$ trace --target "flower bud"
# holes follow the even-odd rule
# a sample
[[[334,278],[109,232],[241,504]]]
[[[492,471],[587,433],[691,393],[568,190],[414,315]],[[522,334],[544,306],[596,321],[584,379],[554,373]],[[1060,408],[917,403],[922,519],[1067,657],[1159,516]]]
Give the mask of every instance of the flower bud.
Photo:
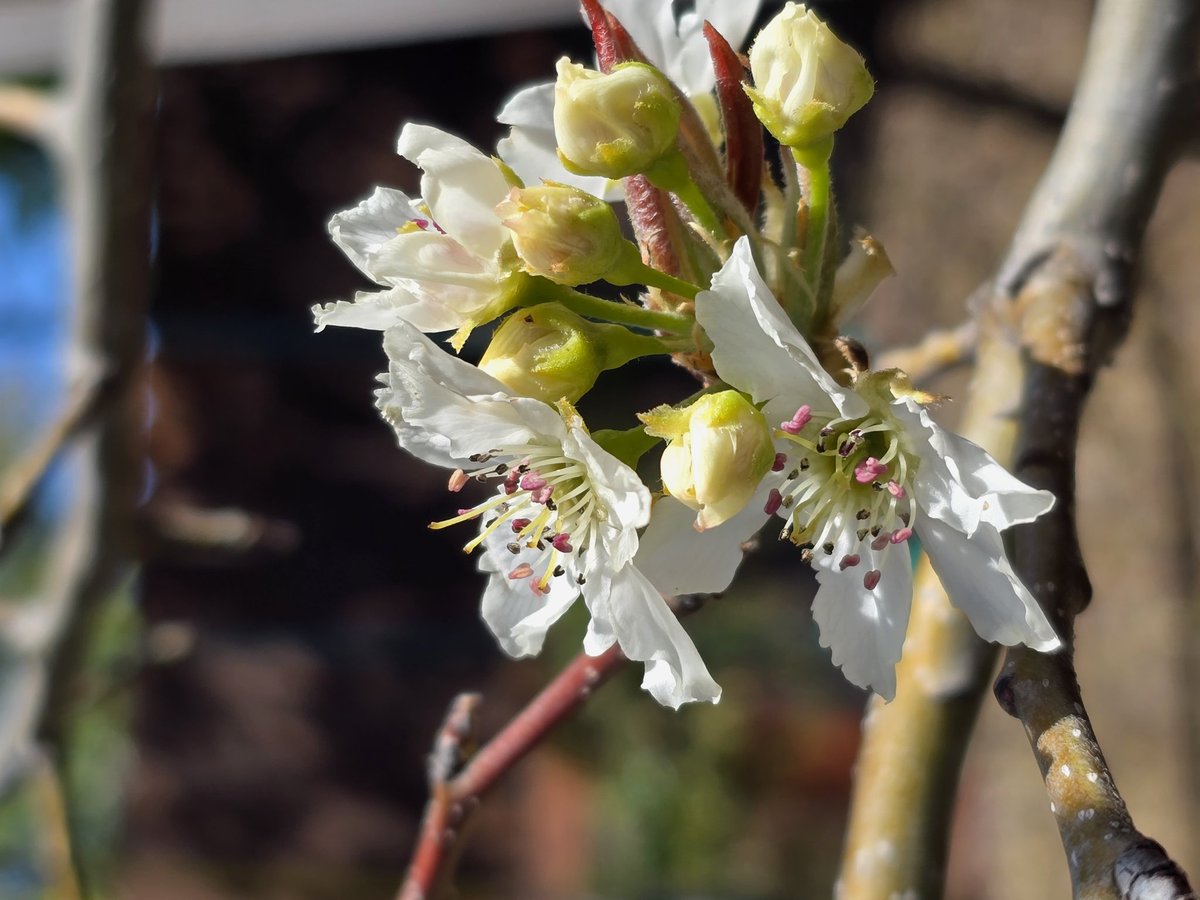
[[[827,141],[873,96],[874,83],[858,53],[835,36],[825,23],[802,5],[790,2],[758,34],[748,55],[755,87],[746,87],[756,114],[770,132],[784,145],[800,151]]]
[[[496,213],[513,233],[513,243],[526,271],[561,284],[574,286],[600,280],[619,262],[625,242],[616,213],[608,203],[577,188],[551,182],[535,187],[511,190],[508,199],[496,206]]]
[[[620,178],[643,172],[675,149],[680,110],[672,85],[659,71],[646,64],[634,62],[622,63],[605,75],[564,59],[558,61],[553,117],[559,156],[565,168],[574,174]]]
[[[589,390],[604,369],[607,356],[602,328],[587,321],[559,304],[549,303],[518,311],[506,319],[497,329],[478,367],[519,394],[553,404],[564,398],[573,404]]]
[[[639,415],[649,434],[669,439],[660,463],[664,487],[670,494],[698,512],[695,527],[701,531],[718,525],[736,515],[746,504],[775,460],[771,429],[762,413],[737,391],[727,390],[703,396],[690,406],[680,410],[664,406]]]

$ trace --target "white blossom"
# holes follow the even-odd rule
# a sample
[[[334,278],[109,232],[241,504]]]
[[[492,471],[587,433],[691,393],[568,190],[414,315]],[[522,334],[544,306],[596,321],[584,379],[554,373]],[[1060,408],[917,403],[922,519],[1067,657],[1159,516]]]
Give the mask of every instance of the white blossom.
[[[556,408],[536,399],[516,396],[491,376],[442,350],[410,324],[401,322],[385,333],[385,347],[391,365],[377,394],[379,407],[404,448],[423,460],[452,470],[449,487],[456,493],[476,481],[497,486],[491,496],[432,527],[477,520],[481,530],[464,548],[481,551],[478,568],[489,576],[482,600],[482,616],[504,650],[515,658],[539,653],[549,627],[582,595],[592,618],[584,646],[594,656],[617,642],[628,657],[647,664],[643,686],[660,702],[673,708],[690,701],[718,701],[720,692],[691,641],[663,598],[662,590],[717,591],[727,586],[738,560],[714,538],[703,544],[721,564],[687,574],[698,539],[673,534],[678,522],[669,503],[651,524],[645,537],[655,552],[651,567],[643,565],[638,532],[651,521],[651,495],[633,470],[598,446],[568,403]],[[683,529],[695,535],[687,517]]]
[[[1044,652],[1061,645],[1044,613],[1016,575],[1005,554],[1000,531],[1033,520],[1053,507],[1054,496],[1017,480],[980,447],[939,427],[915,400],[904,376],[895,372],[861,373],[849,389],[838,385],[821,366],[811,348],[784,314],[754,266],[748,241],[742,237],[709,289],[696,297],[697,318],[714,344],[712,355],[716,371],[726,383],[750,394],[776,428],[777,448],[786,457],[763,511],[784,518],[783,536],[795,542],[816,570],[819,589],[812,609],[823,642],[848,679],[889,699],[895,694],[895,664],[900,657],[911,604],[912,574],[908,539],[916,534],[953,603],[965,612],[982,638],[1005,644],[1023,643]]]
[[[402,129],[397,152],[423,169],[420,199],[411,199],[400,191],[381,187],[359,205],[335,215],[328,225],[332,238],[361,271],[387,289],[379,292],[358,292],[353,302],[339,301],[312,308],[319,329],[332,325],[384,330],[399,321],[408,321],[425,333],[455,330],[491,318],[496,308],[504,306],[504,294],[513,276],[510,235],[494,210],[508,195],[510,187],[496,163],[466,142],[430,126],[409,123]]]

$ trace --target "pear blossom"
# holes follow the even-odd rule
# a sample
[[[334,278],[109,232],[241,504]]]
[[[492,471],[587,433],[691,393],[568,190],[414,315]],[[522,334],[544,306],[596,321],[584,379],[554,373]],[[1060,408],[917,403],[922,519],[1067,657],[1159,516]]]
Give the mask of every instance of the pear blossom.
[[[784,519],[782,536],[802,547],[802,557],[815,568],[819,587],[812,609],[822,640],[849,680],[890,700],[895,694],[895,664],[900,657],[911,604],[912,568],[908,541],[916,535],[954,604],[964,611],[981,637],[1004,644],[1023,643],[1045,653],[1061,646],[1051,625],[1006,558],[1000,531],[1033,520],[1053,507],[1054,495],[1021,483],[980,447],[939,427],[917,400],[921,399],[900,372],[855,372],[853,386],[843,388],[822,368],[811,348],[785,315],[755,268],[747,238],[740,238],[725,266],[714,276],[711,289],[696,296],[696,317],[714,344],[712,355],[716,372],[726,383],[749,394],[776,429],[776,448],[783,456],[779,474],[766,476],[771,488],[763,512]]]
[[[421,183],[422,199],[410,199],[401,191],[380,187],[357,207],[336,214],[328,224],[331,237],[359,269],[386,289],[379,292],[358,292],[352,302],[340,301],[313,307],[319,331],[329,324],[383,330],[400,321],[408,321],[424,332],[457,330],[487,321],[507,309],[526,275],[517,270],[509,232],[493,209],[508,196],[510,188],[500,167],[492,160],[461,139],[430,126],[409,123],[401,130],[397,152],[423,169]]]
[[[702,108],[710,103],[715,80],[703,27],[707,20],[735,47],[743,45],[761,5],[761,0],[698,0],[691,9],[676,16],[672,0],[601,0],[601,5],[617,17],[648,60]],[[500,156],[529,185],[543,178],[571,185],[611,201],[624,197],[619,183],[601,177],[577,175],[566,171],[559,162],[553,122],[554,82],[525,87],[507,101],[497,116],[499,122],[510,126],[510,132],[496,147]]]
[[[730,537],[711,538],[702,545],[714,563],[686,574],[699,539],[673,535],[680,521],[670,503],[646,532],[651,547],[660,548],[647,575],[637,533],[651,521],[651,496],[634,471],[595,442],[576,412],[564,401],[557,408],[534,398],[517,396],[490,375],[437,347],[414,326],[402,321],[386,332],[384,344],[390,363],[376,402],[404,448],[424,461],[451,469],[449,489],[457,493],[473,481],[496,486],[493,494],[430,527],[441,528],[467,521],[479,521],[479,532],[463,549],[481,551],[478,567],[488,578],[482,601],[482,616],[505,652],[517,658],[539,653],[548,628],[582,595],[591,617],[584,649],[595,656],[616,642],[627,656],[647,664],[643,685],[660,703],[676,708],[687,701],[718,701],[720,690],[660,591],[681,586],[694,591],[717,591],[726,587],[741,556]],[[684,529],[695,535],[686,516]]]

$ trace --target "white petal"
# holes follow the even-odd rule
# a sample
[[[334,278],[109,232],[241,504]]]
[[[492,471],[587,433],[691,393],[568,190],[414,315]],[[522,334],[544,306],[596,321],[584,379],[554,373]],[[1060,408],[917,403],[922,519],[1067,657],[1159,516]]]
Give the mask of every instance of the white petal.
[[[647,663],[642,685],[658,702],[676,709],[686,702],[705,701],[718,702],[722,691],[712,678],[690,638],[661,595],[632,563],[614,575],[606,604],[608,615],[600,617],[609,621],[623,652],[632,660]]]
[[[629,534],[649,522],[651,503],[650,493],[633,469],[600,447],[583,428],[570,427],[563,439],[564,454],[586,465],[595,495],[611,516],[610,524]],[[630,551],[630,555],[636,548],[636,534]]]
[[[510,579],[507,574],[524,562],[530,563],[536,570],[546,553],[523,547],[513,555],[505,547],[507,537],[498,531],[487,539],[478,563],[479,570],[490,574],[484,593],[481,606],[482,617],[497,639],[504,652],[517,658],[535,655],[541,651],[547,630],[569,609],[580,593],[572,570],[549,580],[550,594],[536,593],[531,586],[531,578]]]
[[[983,449],[969,441],[943,429],[934,422],[926,410],[905,399],[892,405],[892,412],[906,427],[910,447],[918,453],[921,463],[913,479],[914,497],[928,515],[968,535],[973,534],[982,521],[1002,530],[1015,524],[1031,521],[1049,510],[1055,504],[1052,492],[1035,489],[1011,475]]]
[[[414,219],[420,219],[423,215],[403,192],[378,186],[372,195],[353,208],[334,214],[327,227],[333,240],[360,270],[378,281],[375,271],[375,259],[381,247],[397,237],[397,229]]]
[[[785,397],[788,405],[806,403],[819,413],[836,409],[849,418],[865,415],[868,410],[866,402],[856,394],[841,388],[821,367],[808,344],[786,317],[755,267],[748,239],[744,237],[738,240],[730,257],[720,271],[713,276],[711,289],[698,294],[696,300],[697,319],[715,345],[712,354],[715,367],[722,380],[752,395],[755,402]],[[772,415],[780,414],[772,405]]]
[[[508,239],[508,233],[494,212],[494,207],[508,195],[509,188],[500,170],[492,160],[461,139],[433,127],[409,123],[404,126],[398,142],[398,152],[421,168],[424,173],[421,183],[422,195],[438,225],[478,257],[493,258]]]
[[[357,292],[353,301],[339,301],[313,306],[312,311],[318,332],[331,325],[384,331],[402,321],[407,321],[423,332],[439,332],[457,329],[462,323],[462,316],[446,305],[416,295],[403,285],[379,292]]]
[[[1023,643],[1037,650],[1047,652],[1057,649],[1061,643],[1040,607],[1016,575],[1007,559],[1000,533],[990,525],[982,524],[970,538],[942,522],[927,518],[918,522],[917,531],[926,552],[952,603],[966,613],[978,634],[985,639],[1007,645]]]
[[[947,465],[956,471],[968,493],[983,500],[981,504],[980,519],[1001,531],[1013,525],[1030,522],[1049,511],[1056,501],[1052,492],[1034,488],[1014,476],[981,447],[958,435],[942,429],[930,419],[931,431],[930,444],[946,459]]]
[[[636,562],[642,572],[660,592],[669,596],[697,593],[715,593],[727,589],[743,557],[742,545],[753,536],[768,518],[763,509],[767,494],[761,489],[739,514],[716,528],[698,531],[694,528],[696,512],[672,497],[661,497],[654,504],[649,525],[641,537]]]
[[[543,181],[552,181],[577,187],[593,195],[611,201],[620,201],[625,195],[620,182],[601,177],[576,175],[564,169],[557,155],[557,143],[553,126],[554,82],[525,87],[508,100],[497,116],[498,122],[511,126],[508,136],[497,143],[497,153],[517,174],[526,185],[535,185]]]
[[[911,605],[912,573],[908,548],[904,545],[890,546],[881,551],[874,551],[867,542],[856,542],[852,533],[848,540],[840,540],[834,555],[828,556],[817,548],[817,579],[820,585],[812,607],[814,619],[820,628],[820,644],[831,649],[833,662],[841,667],[846,678],[858,686],[871,689],[888,701],[894,698],[896,688],[895,665],[900,660]],[[857,565],[841,571],[838,563],[849,552],[857,553],[862,561]],[[866,589],[864,575],[872,569],[880,570],[882,576],[874,589]]]
[[[471,455],[491,449],[560,441],[566,429],[556,412],[541,401],[511,397],[499,382],[467,363],[442,350],[408,323],[401,323],[385,333],[384,348],[390,358],[389,372],[381,378],[386,386],[377,391],[377,405],[393,427],[402,446],[420,458],[438,465],[454,467],[466,462]]]

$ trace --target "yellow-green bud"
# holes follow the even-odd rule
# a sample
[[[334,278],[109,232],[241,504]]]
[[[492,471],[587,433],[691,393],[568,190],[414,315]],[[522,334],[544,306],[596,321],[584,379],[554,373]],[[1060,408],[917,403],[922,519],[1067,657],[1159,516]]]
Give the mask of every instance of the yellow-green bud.
[[[656,69],[646,64],[634,62],[622,63],[606,75],[563,59],[558,61],[553,118],[560,159],[567,170],[576,174],[620,178],[643,172],[675,149],[679,123],[680,111],[671,82]]]
[[[496,206],[496,213],[513,233],[513,244],[525,270],[560,284],[573,286],[590,283],[604,277],[620,261],[625,242],[617,215],[608,203],[575,187],[549,182],[540,186],[511,190],[508,199]]]
[[[695,528],[701,531],[718,525],[736,515],[752,496],[775,459],[771,429],[762,413],[737,391],[728,390],[703,396],[684,410],[663,406],[639,415],[649,434],[668,439],[660,464],[664,487],[670,494],[698,512]]]
[[[607,355],[603,329],[556,303],[548,303],[517,311],[506,319],[497,329],[479,364],[480,368],[517,393],[553,404],[563,398],[574,403],[591,388],[604,368]]]
[[[860,54],[837,38],[824,22],[802,5],[790,2],[758,34],[748,55],[755,87],[746,87],[757,116],[781,144],[801,151],[828,141],[873,95],[874,83]]]

